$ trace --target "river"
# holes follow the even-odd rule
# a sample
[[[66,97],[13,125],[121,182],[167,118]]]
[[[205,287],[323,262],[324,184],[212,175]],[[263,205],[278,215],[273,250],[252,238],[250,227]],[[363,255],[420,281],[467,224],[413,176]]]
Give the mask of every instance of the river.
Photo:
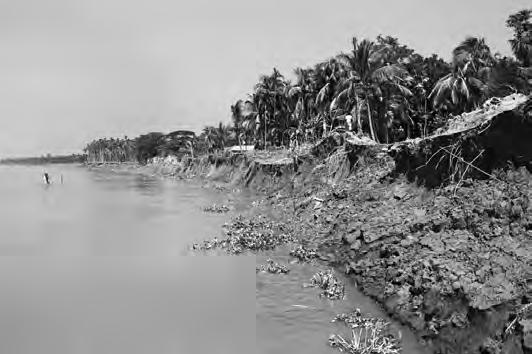
[[[187,247],[192,243],[220,235],[221,225],[233,216],[248,210],[253,194],[215,191],[197,184],[132,173],[123,173],[100,169],[90,170],[80,166],[55,165],[51,166],[0,166],[0,282],[0,353],[20,354],[165,353],[336,353],[327,344],[328,334],[341,332],[342,328],[330,322],[336,313],[352,311],[356,306],[369,315],[384,317],[382,311],[370,300],[360,294],[352,284],[347,284],[348,299],[333,302],[320,299],[315,289],[303,289],[302,284],[309,281],[317,266],[292,265],[289,275],[255,274],[255,264],[263,262],[269,257],[286,262],[287,249],[256,256],[192,256]],[[402,328],[404,353],[423,353],[410,332]],[[214,203],[229,204],[235,209],[227,214],[206,214],[201,209]],[[52,176],[52,185],[44,185],[42,176],[45,170]]]

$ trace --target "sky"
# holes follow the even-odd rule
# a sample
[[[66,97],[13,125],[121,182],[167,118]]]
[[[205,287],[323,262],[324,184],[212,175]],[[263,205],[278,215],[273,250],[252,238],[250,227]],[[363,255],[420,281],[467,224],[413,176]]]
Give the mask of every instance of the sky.
[[[468,35],[485,37],[493,51],[510,54],[508,42],[512,34],[504,25],[509,14],[531,6],[529,0],[452,0],[440,1],[418,0],[329,0],[142,0],[0,0],[0,157],[79,152],[88,141],[101,137],[132,137],[151,131],[168,132],[181,129],[200,131],[204,125],[230,121],[230,105],[250,92],[261,74],[268,74],[274,66],[289,78],[296,66],[308,66],[349,49],[351,37],[374,38],[379,34],[391,35],[424,55],[436,53],[449,60],[452,48]]]

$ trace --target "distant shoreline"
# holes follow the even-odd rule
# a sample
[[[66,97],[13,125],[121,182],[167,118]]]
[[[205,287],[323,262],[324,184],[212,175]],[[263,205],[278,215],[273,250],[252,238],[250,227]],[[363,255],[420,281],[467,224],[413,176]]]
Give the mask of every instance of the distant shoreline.
[[[0,160],[0,165],[35,165],[58,164],[66,164],[85,163],[86,159],[85,155],[71,154],[73,155],[66,155],[39,157],[6,158]]]

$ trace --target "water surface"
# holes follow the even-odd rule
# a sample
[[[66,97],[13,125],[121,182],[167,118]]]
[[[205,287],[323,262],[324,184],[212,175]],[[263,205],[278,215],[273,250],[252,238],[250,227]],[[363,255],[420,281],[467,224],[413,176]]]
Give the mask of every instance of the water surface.
[[[192,243],[220,235],[221,226],[232,216],[249,210],[249,204],[255,197],[251,194],[214,191],[197,184],[132,173],[124,173],[101,169],[89,170],[78,166],[57,165],[44,167],[0,166],[0,252],[1,256],[0,274],[3,290],[0,294],[0,353],[20,354],[189,353],[336,353],[326,344],[330,333],[345,332],[343,328],[330,322],[335,314],[360,308],[368,315],[384,317],[382,310],[348,283],[346,300],[340,301],[320,300],[317,290],[301,288],[321,266],[293,264],[288,275],[255,274],[255,264],[264,263],[269,256],[282,263],[289,263],[287,248],[254,257],[202,256],[192,257],[188,247]],[[201,209],[214,203],[230,204],[235,210],[228,214],[205,214]],[[404,353],[423,353],[409,332],[403,328]],[[52,176],[52,185],[44,185],[42,175],[45,170]]]

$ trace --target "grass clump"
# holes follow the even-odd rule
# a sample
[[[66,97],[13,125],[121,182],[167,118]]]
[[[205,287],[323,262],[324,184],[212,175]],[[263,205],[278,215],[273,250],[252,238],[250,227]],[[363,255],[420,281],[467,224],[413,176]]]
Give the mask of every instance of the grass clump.
[[[224,225],[226,237],[221,239],[215,238],[209,241],[204,241],[203,244],[193,244],[192,250],[208,250],[218,248],[223,249],[230,254],[240,254],[246,250],[255,251],[261,251],[272,250],[278,246],[295,241],[292,235],[283,232],[283,226],[261,216],[257,216],[252,218],[245,218],[238,215],[231,223]]]
[[[318,253],[316,249],[308,248],[308,249],[301,245],[298,246],[298,247],[294,249],[289,252],[290,256],[297,258],[300,262],[309,262],[314,259],[318,258]]]
[[[290,270],[285,266],[278,263],[277,263],[270,259],[266,260],[266,264],[257,266],[256,269],[257,272],[265,272],[273,274],[287,274]]]
[[[332,270],[328,270],[326,271],[320,271],[313,276],[311,280],[310,284],[305,284],[305,287],[317,287],[324,291],[319,296],[334,300],[343,299],[345,294],[345,288],[343,283],[337,278]]]
[[[342,322],[351,329],[351,338],[346,339],[338,334],[334,334],[329,337],[329,344],[340,351],[353,354],[398,354],[401,352],[400,347],[396,339],[389,335],[385,335],[385,331],[389,324],[381,319],[375,318],[363,317],[359,309],[357,309],[353,312],[348,314],[338,314],[331,322]]]

